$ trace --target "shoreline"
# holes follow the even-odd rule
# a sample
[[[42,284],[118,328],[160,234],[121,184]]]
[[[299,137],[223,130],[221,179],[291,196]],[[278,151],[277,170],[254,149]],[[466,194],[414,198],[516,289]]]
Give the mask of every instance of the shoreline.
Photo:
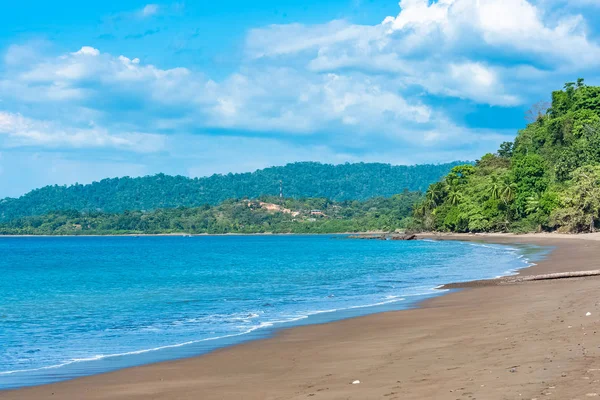
[[[0,372],[0,390],[14,390],[28,387],[45,385],[150,364],[201,356],[220,349],[234,346],[252,341],[271,338],[281,331],[301,326],[322,324],[379,313],[417,308],[424,300],[448,294],[443,282],[453,281],[452,277],[446,275],[445,279],[441,277],[427,286],[420,286],[416,292],[410,293],[405,292],[374,299],[370,302],[320,309],[308,310],[300,315],[289,318],[280,318],[273,323],[269,322],[251,327],[247,331],[200,339],[192,339],[164,344],[157,347],[147,347],[135,349],[128,352],[104,352],[100,355],[91,355],[73,360],[62,361],[52,365],[31,369],[16,369],[12,371]],[[524,248],[518,249],[503,246],[502,253],[524,253],[517,258],[512,254],[507,258],[512,259],[500,268],[492,266],[492,270],[459,277],[461,282],[467,282],[471,279],[489,279],[499,275],[512,276],[532,263],[531,256],[540,257],[545,250],[532,247],[531,251]],[[431,241],[423,240],[422,244],[428,246],[438,246]],[[327,235],[326,239],[339,239],[347,236],[337,236]],[[461,243],[460,247],[466,249],[470,247]],[[18,376],[11,381],[8,376]],[[523,250],[533,252],[526,255]],[[29,372],[34,376],[23,375]]]
[[[24,238],[67,237],[211,237],[244,236],[305,236],[344,235],[377,235],[387,233],[382,231],[368,231],[366,232],[348,232],[326,233],[274,233],[270,232],[260,233],[228,233],[222,234],[202,233],[198,234],[180,233],[147,234],[108,234],[104,235],[100,234],[62,235],[0,235],[0,238]]]
[[[369,385],[347,386],[350,375],[340,383],[336,374],[326,375],[319,380],[337,388],[313,389],[317,385],[307,385],[306,381],[314,381],[313,369],[352,370],[344,361],[355,353],[366,354],[367,361],[358,359],[360,365],[367,368],[382,356],[380,347],[391,340],[387,331],[373,332],[377,327],[397,331],[399,337],[409,335],[413,329],[427,336],[435,336],[426,332],[439,332],[440,327],[451,322],[443,312],[449,308],[457,308],[468,315],[480,313],[479,307],[472,309],[474,303],[485,307],[494,293],[510,292],[516,295],[524,295],[519,289],[524,287],[563,286],[567,284],[591,282],[595,277],[558,282],[542,282],[480,288],[476,287],[436,297],[420,302],[415,309],[391,311],[322,324],[297,327],[281,330],[272,337],[217,350],[211,353],[191,358],[146,365],[52,384],[0,392],[0,399],[23,399],[44,398],[61,393],[59,398],[74,399],[86,392],[86,398],[143,398],[147,395],[157,399],[178,398],[193,398],[201,393],[203,398],[236,398],[235,393],[245,393],[244,398],[301,398],[312,394],[324,398],[337,398],[342,395],[351,398],[394,398],[400,391],[377,395],[378,391],[364,391]],[[600,251],[590,247],[586,240],[574,241],[552,235],[453,235],[421,234],[418,238],[469,241],[503,244],[531,244],[557,247],[547,259],[535,265],[519,270],[518,274],[526,273],[566,271],[561,262],[563,250],[580,250],[584,248],[600,256]],[[278,381],[273,371],[283,372],[287,368],[298,369],[298,360],[305,353],[311,353],[317,360],[302,364],[301,374],[295,373],[282,383]],[[245,383],[236,386],[232,378],[253,376],[259,371],[268,375],[269,386]],[[414,385],[400,385],[403,391],[399,398],[428,398],[416,381]],[[274,362],[258,362],[258,368],[242,369],[230,360],[240,359],[255,365],[266,351],[276,358]],[[323,358],[321,353],[334,348],[343,354],[337,357]],[[358,344],[350,351],[339,343],[340,337]],[[392,346],[384,350],[402,358],[402,347]],[[188,381],[177,383],[179,374],[198,377],[199,381]],[[435,398],[458,398],[451,392],[436,392]],[[428,359],[432,363],[431,355],[415,355],[408,360]],[[402,330],[405,320],[420,322]],[[364,329],[370,334],[368,342],[355,340],[365,335]],[[303,397],[294,395],[305,385]],[[377,343],[379,352],[372,352],[373,343]],[[203,377],[202,370],[212,378],[207,381]],[[440,314],[434,319],[424,314]],[[567,235],[571,238],[585,239],[581,236]],[[436,345],[432,337],[427,345]],[[597,235],[586,239],[599,240]],[[144,387],[153,387],[150,394]],[[582,261],[590,260],[589,253]],[[280,355],[289,355],[291,359]]]

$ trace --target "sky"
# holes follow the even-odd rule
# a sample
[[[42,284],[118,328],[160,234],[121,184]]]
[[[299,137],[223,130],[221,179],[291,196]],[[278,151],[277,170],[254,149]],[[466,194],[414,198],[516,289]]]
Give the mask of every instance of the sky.
[[[564,83],[583,76],[588,84],[600,84],[600,0],[402,0],[254,0],[189,1],[153,3],[131,0],[104,0],[100,2],[25,0],[3,4],[0,16],[0,197],[15,197],[47,184],[87,183],[107,177],[148,175],[161,172],[194,177],[217,173],[244,172],[295,161],[348,162],[385,162],[395,164],[435,163],[476,159],[513,137],[526,123],[524,116],[533,103],[549,100],[551,91],[561,89]]]

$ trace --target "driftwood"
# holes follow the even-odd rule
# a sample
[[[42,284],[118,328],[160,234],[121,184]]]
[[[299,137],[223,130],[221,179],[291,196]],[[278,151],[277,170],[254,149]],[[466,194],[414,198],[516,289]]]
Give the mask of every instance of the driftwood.
[[[563,279],[589,277],[600,276],[600,270],[592,270],[588,271],[579,271],[559,273],[546,274],[526,276],[511,276],[494,279],[457,283],[444,284],[440,289],[458,289],[476,287],[480,287],[504,285],[515,284],[526,282]]]
[[[577,271],[560,273],[542,274],[541,275],[525,276],[508,277],[503,279],[501,283],[514,283],[531,281],[548,280],[562,279],[571,278],[586,277],[595,276],[600,276],[600,270],[592,270],[588,271]]]

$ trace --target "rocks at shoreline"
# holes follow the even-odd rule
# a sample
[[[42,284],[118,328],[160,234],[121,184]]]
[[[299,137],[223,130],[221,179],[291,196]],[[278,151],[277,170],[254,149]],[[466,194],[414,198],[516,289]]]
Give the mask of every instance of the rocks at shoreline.
[[[416,240],[417,236],[414,234],[399,234],[386,233],[382,234],[364,234],[352,235],[347,238],[353,239],[372,240],[386,240],[403,241]]]

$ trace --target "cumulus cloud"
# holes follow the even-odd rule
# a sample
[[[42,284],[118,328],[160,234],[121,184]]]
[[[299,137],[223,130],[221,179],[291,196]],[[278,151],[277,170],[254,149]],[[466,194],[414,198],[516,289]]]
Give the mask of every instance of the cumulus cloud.
[[[507,106],[521,104],[528,100],[520,97],[518,92],[512,88],[514,71],[527,67],[541,71],[557,71],[574,73],[600,67],[600,46],[589,39],[585,20],[581,14],[565,15],[558,20],[549,20],[541,8],[526,0],[440,0],[434,3],[427,0],[401,0],[399,15],[385,18],[381,24],[373,26],[354,25],[341,21],[316,26],[280,25],[253,30],[248,37],[249,56],[281,62],[282,57],[304,56],[308,68],[316,72],[324,72],[350,69],[391,74],[406,84],[416,84],[433,94],[443,94],[487,104]]]
[[[81,49],[76,52],[72,53],[75,55],[93,56],[97,56],[100,54],[99,50],[89,46],[83,46]]]
[[[595,77],[600,63],[600,49],[583,15],[570,9],[559,14],[550,12],[543,5],[563,0],[401,0],[399,13],[373,25],[359,25],[339,20],[317,25],[274,25],[250,31],[246,37],[244,57],[236,71],[217,80],[190,66],[167,68],[147,63],[141,55],[112,53],[87,45],[54,55],[42,43],[9,46],[0,71],[0,148],[36,147],[42,149],[109,149],[155,157],[167,151],[172,158],[186,153],[185,160],[202,159],[214,166],[219,156],[246,169],[308,158],[331,162],[365,160],[409,163],[444,161],[458,158],[473,159],[514,135],[514,130],[502,131],[467,126],[456,110],[464,114],[477,107],[518,107],[538,101],[566,80],[581,75]],[[165,14],[171,9],[149,4],[136,16],[127,12],[127,18]],[[264,162],[260,165],[247,160],[249,154]],[[201,171],[201,165],[188,170]]]
[[[321,75],[301,74],[294,70],[279,68],[274,68],[264,71],[255,71],[244,75],[238,74],[229,78],[221,84],[213,83],[209,86],[215,102],[209,109],[209,123],[214,126],[233,128],[256,129],[282,132],[309,133],[319,132],[331,128],[347,127],[345,135],[378,132],[382,135],[386,129],[397,134],[403,124],[425,124],[431,122],[431,109],[417,100],[409,102],[393,89],[385,86],[385,81],[358,74],[350,76],[331,73]]]
[[[20,102],[35,103],[54,101],[54,107],[63,107],[67,110],[75,105],[84,106],[100,114],[95,119],[102,119],[104,115],[121,124],[136,123],[139,130],[161,125],[166,130],[185,130],[201,128],[242,129],[250,131],[298,134],[309,134],[346,129],[345,135],[378,134],[402,138],[402,129],[418,125],[430,127],[436,121],[431,108],[418,99],[406,99],[400,92],[398,87],[382,77],[372,77],[367,74],[315,73],[288,67],[249,68],[234,74],[219,82],[208,79],[204,75],[185,68],[162,69],[125,56],[114,56],[90,47],[84,47],[77,51],[45,59],[38,63],[13,66],[10,77],[0,81],[0,91]]]
[[[108,148],[123,149],[136,152],[152,152],[161,149],[164,144],[164,137],[157,135],[135,132],[127,132],[119,134],[111,134],[105,129],[93,125],[83,128],[58,126],[55,122],[33,120],[22,115],[0,111],[0,135],[7,137],[7,141],[3,143],[7,147],[16,147],[29,146],[57,148]]]

